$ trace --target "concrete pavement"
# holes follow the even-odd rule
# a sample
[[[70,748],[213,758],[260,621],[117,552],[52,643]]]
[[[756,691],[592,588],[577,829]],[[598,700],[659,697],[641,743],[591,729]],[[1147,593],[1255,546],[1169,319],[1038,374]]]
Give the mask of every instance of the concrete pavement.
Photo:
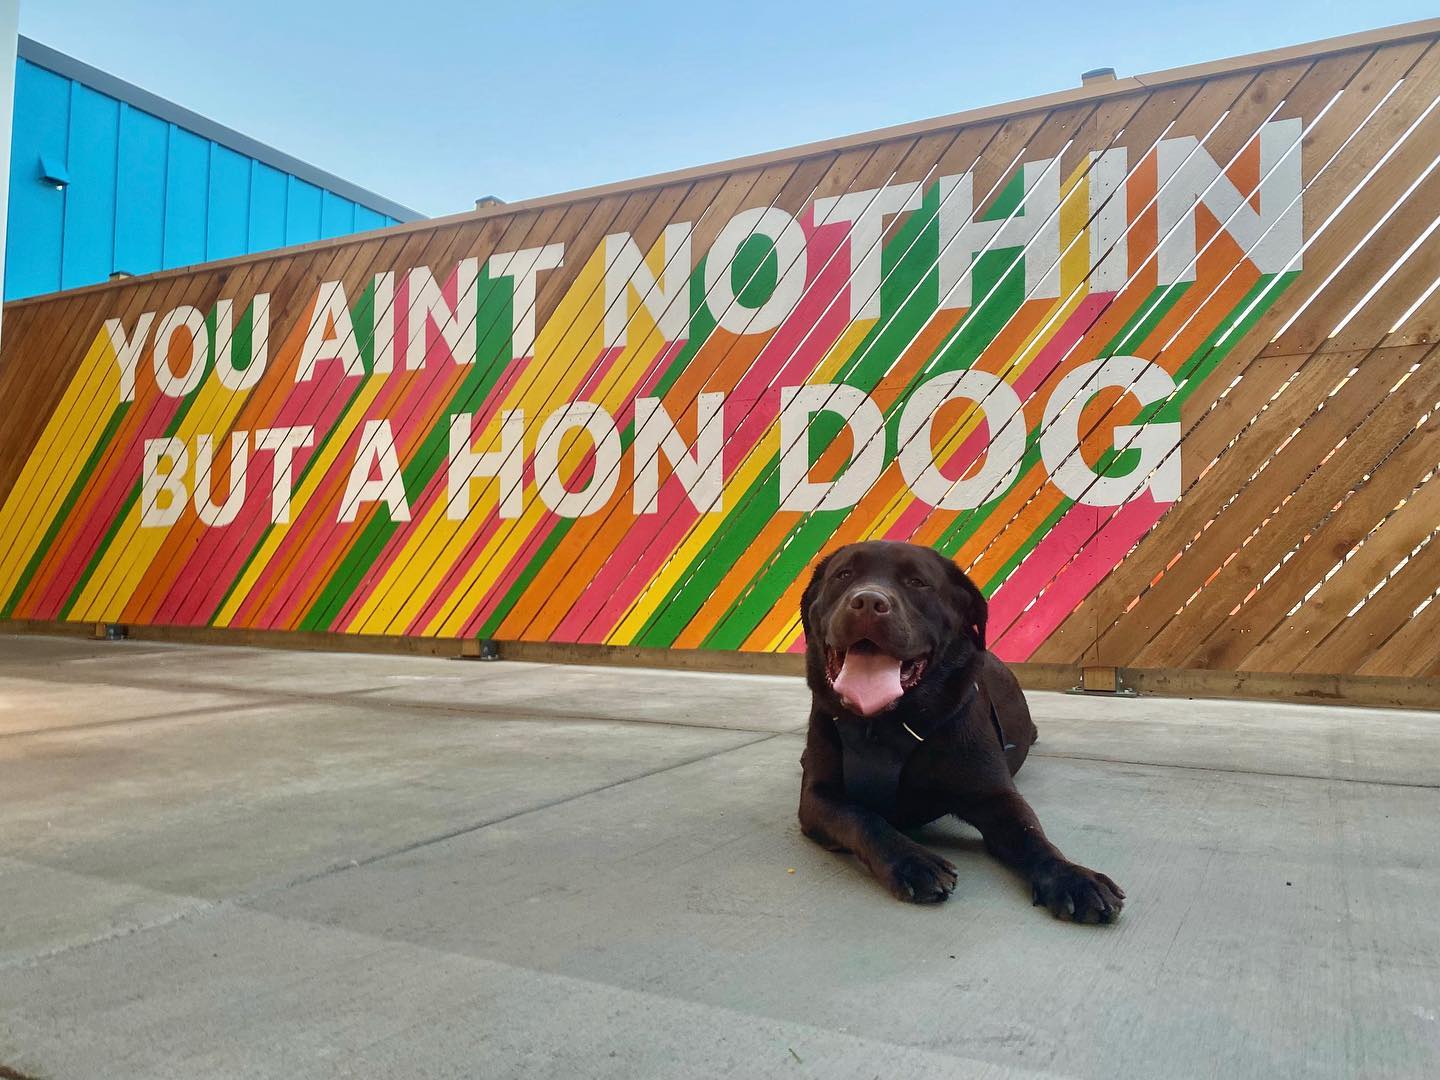
[[[1440,715],[1294,705],[1030,695],[1043,739],[1019,779],[1051,836],[1070,856],[1111,874],[1131,896],[1117,926],[1078,927],[1050,919],[959,823],[932,827],[924,838],[961,867],[957,894],[937,909],[899,905],[852,863],[805,842],[794,821],[806,692],[796,679],[11,637],[0,639],[0,1065],[31,1077],[955,1077],[1430,1076],[1440,1074]]]

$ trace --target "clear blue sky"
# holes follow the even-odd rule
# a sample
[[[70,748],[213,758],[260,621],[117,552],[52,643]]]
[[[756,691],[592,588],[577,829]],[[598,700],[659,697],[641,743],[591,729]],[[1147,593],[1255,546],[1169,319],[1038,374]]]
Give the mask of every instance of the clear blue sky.
[[[1124,76],[1434,16],[1434,0],[1371,0],[1367,3],[1234,0],[1178,3],[1034,0],[979,4],[778,0],[719,3],[591,3],[329,0],[20,0],[22,33],[428,215],[468,209],[478,195],[494,194],[509,201],[743,155],[1066,88],[1091,67],[1111,66]]]

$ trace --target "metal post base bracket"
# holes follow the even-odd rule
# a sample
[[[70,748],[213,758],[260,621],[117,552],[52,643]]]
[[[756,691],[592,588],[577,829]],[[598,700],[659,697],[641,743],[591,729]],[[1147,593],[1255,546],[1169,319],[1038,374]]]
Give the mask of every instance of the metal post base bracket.
[[[500,659],[499,647],[497,642],[492,639],[469,639],[462,642],[461,659],[476,659],[484,661],[496,661]]]
[[[1118,668],[1107,666],[1088,666],[1082,668],[1082,680],[1080,685],[1072,688],[1068,693],[1132,697],[1138,696],[1136,689],[1124,686]]]

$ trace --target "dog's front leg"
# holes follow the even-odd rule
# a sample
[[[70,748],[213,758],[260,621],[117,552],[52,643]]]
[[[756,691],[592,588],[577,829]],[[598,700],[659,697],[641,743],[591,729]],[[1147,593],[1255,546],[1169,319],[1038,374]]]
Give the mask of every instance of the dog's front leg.
[[[998,792],[969,802],[958,811],[958,815],[979,829],[989,851],[1003,862],[1024,874],[1031,885],[1033,903],[1045,906],[1057,917],[1067,917],[1077,922],[1109,922],[1118,915],[1123,905],[1125,893],[1107,876],[1071,862],[1047,839],[1033,810],[1016,790]]]
[[[803,834],[830,850],[852,852],[893,895],[902,900],[922,903],[944,901],[957,884],[955,866],[899,832],[882,816],[848,799],[844,790],[842,749],[829,717],[813,717],[802,764],[803,774],[799,819]]]

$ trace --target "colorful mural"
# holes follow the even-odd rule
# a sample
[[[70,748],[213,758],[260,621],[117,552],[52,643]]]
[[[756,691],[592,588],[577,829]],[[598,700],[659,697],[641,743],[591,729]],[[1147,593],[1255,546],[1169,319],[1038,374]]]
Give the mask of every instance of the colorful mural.
[[[1155,120],[1143,94],[1057,116],[968,127],[826,156],[441,226],[423,248],[412,230],[311,258],[306,273],[288,272],[284,256],[247,263],[201,286],[113,292],[113,307],[79,332],[83,351],[0,509],[0,604],[5,618],[785,651],[801,645],[796,607],[806,568],[824,550],[860,538],[914,539],[954,556],[991,597],[993,646],[1005,659],[1025,660],[1181,495],[1182,407],[1303,269],[1302,117],[1229,117],[1222,107]]]

